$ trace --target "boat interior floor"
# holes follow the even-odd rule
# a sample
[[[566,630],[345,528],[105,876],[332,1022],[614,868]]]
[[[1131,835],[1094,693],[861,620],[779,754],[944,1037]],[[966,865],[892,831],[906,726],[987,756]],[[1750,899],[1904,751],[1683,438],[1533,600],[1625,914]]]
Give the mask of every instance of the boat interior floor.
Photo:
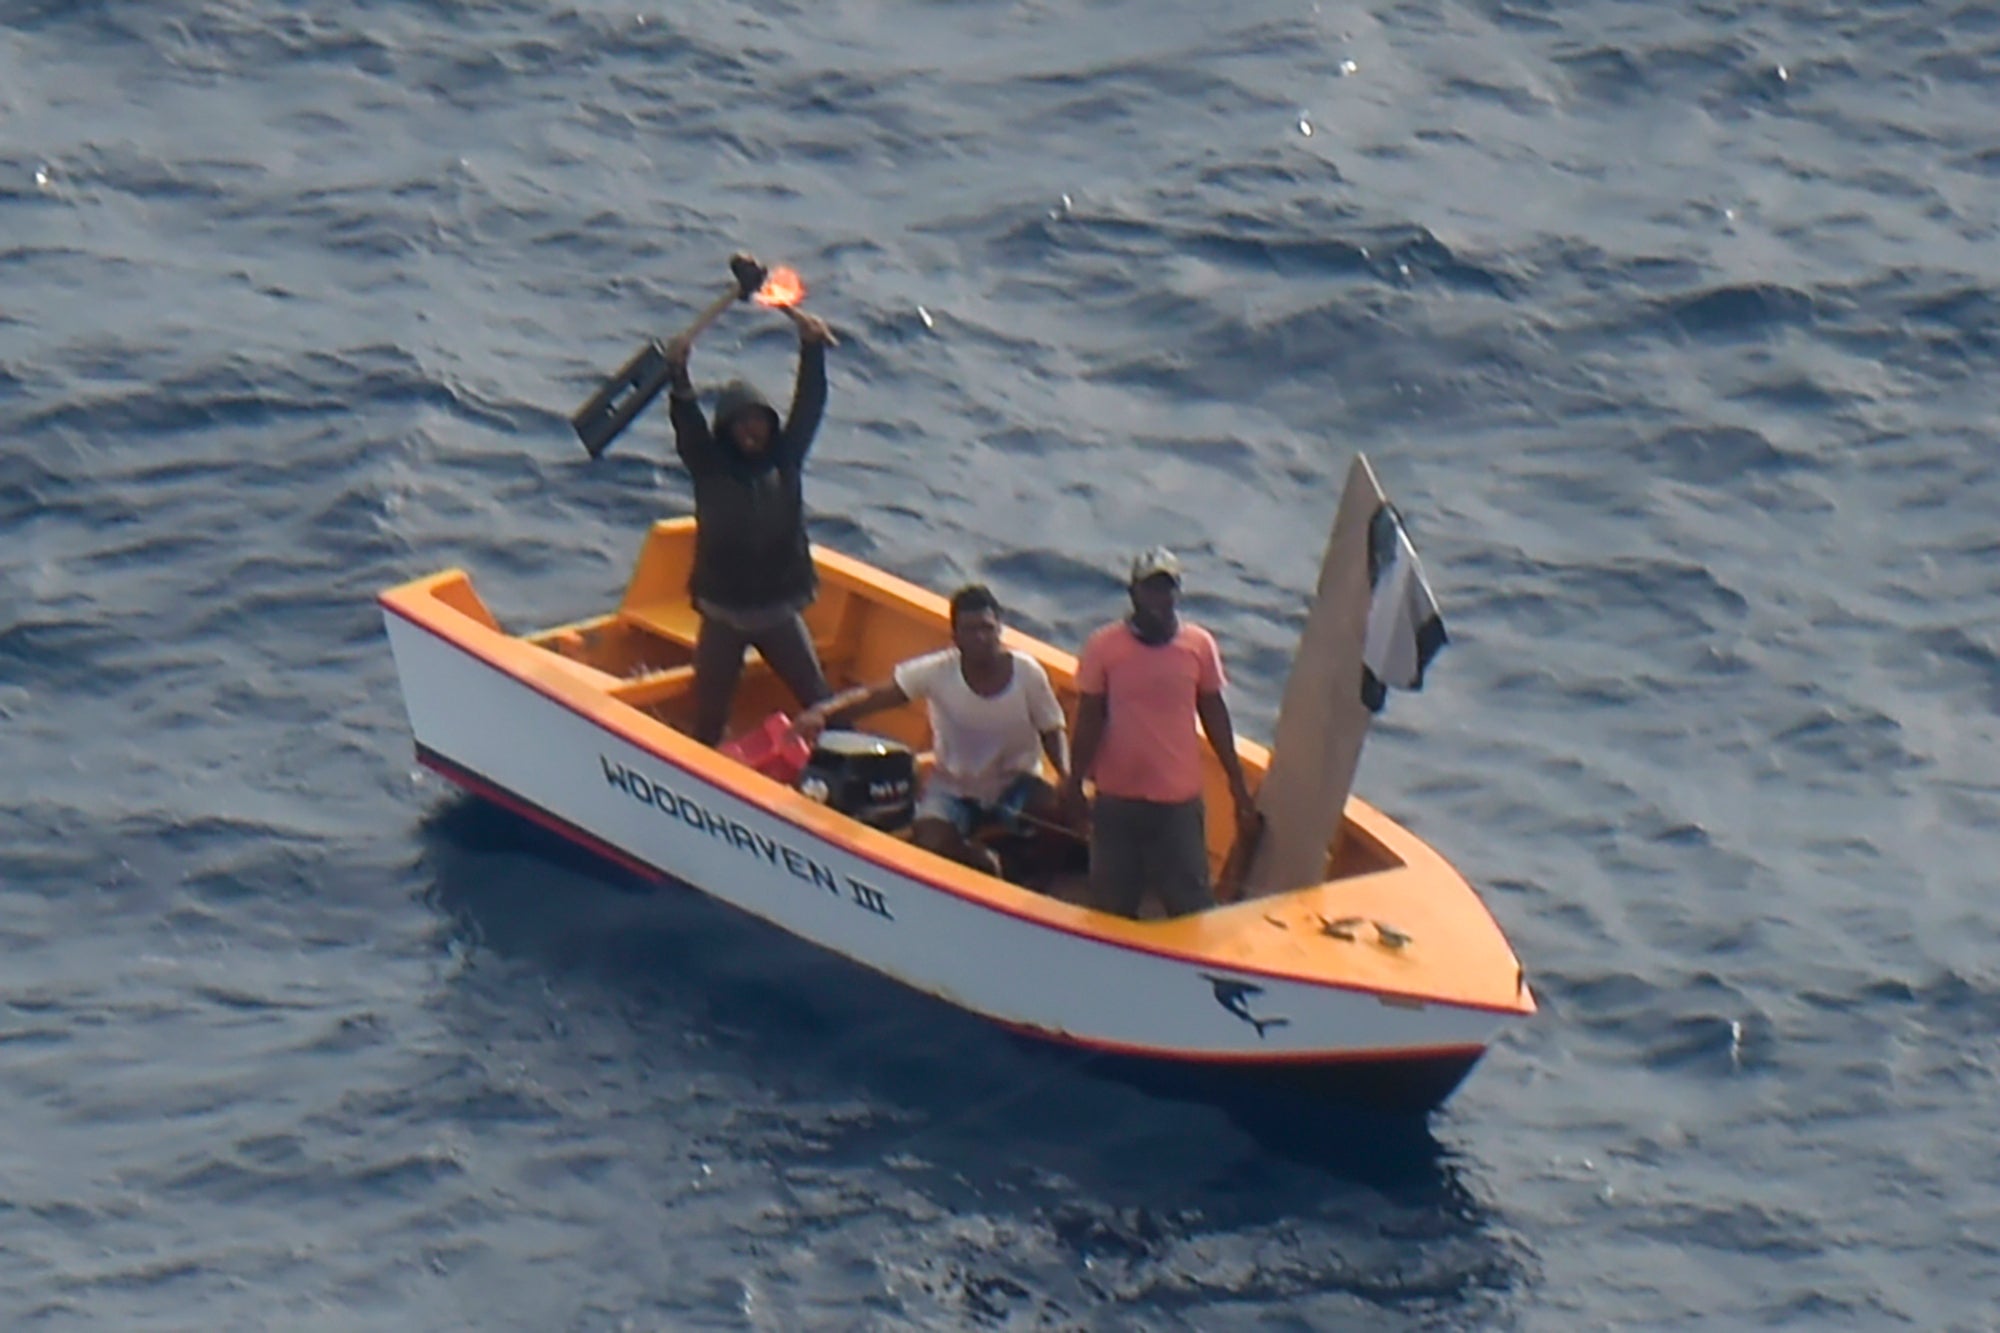
[[[628,611],[624,617],[607,617],[583,627],[566,627],[533,637],[546,650],[611,671],[620,678],[609,691],[615,697],[683,733],[693,730],[692,643],[697,623],[691,613],[669,625],[657,617],[636,618]],[[989,829],[974,838],[998,855],[1003,880],[1070,904],[1090,905],[1087,841],[1071,832],[1030,827],[1022,830]],[[733,709],[732,735],[755,726],[774,711],[797,712],[797,702],[755,650],[748,650]],[[830,688],[837,691],[856,683],[849,646],[831,638],[816,643]],[[927,750],[916,756],[919,781],[927,779],[932,757]],[[1162,916],[1161,907],[1149,897],[1140,914],[1143,919]],[[907,839],[909,827],[888,831]]]

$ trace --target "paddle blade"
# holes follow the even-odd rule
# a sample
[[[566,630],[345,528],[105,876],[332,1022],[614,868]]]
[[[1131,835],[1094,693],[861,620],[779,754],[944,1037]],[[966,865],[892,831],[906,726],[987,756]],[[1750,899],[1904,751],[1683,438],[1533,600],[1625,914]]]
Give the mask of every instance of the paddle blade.
[[[671,382],[671,368],[663,345],[657,340],[650,341],[610,378],[571,417],[572,426],[592,459],[600,456],[637,415]]]

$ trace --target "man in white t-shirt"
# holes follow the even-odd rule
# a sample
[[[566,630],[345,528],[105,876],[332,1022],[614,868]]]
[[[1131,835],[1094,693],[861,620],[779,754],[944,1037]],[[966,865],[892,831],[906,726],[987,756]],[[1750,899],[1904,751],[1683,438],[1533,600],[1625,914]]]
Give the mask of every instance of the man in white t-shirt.
[[[1068,775],[1068,748],[1063,715],[1043,667],[1030,656],[1001,646],[1002,610],[992,592],[981,584],[961,588],[950,600],[953,647],[901,662],[888,680],[843,691],[804,711],[793,725],[808,743],[834,722],[845,724],[872,712],[920,699],[928,705],[936,763],[916,808],[911,840],[928,849],[990,873],[999,872],[992,851],[971,841],[972,834],[987,823],[1014,821],[1025,809],[1049,818],[1055,809],[1054,789],[1037,775],[1040,760],[1045,754],[1060,784]]]

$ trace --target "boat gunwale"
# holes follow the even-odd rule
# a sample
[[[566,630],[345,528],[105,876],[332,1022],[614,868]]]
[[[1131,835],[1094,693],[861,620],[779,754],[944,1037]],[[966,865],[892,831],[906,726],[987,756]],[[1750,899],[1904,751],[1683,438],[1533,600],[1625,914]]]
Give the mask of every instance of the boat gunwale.
[[[1000,881],[999,886],[1033,900],[1022,904],[1006,902],[984,884],[956,884],[916,860],[938,860],[943,874],[975,875],[867,826],[856,826],[856,837],[801,821],[791,801],[771,801],[758,788],[796,795],[790,788],[722,759],[665,723],[580,679],[545,680],[516,670],[474,641],[483,635],[534,651],[528,636],[509,633],[434,595],[438,587],[458,579],[471,589],[471,574],[456,566],[406,581],[376,594],[380,608],[685,775],[755,807],[812,838],[826,842],[919,885],[1028,924],[1139,954],[1299,985],[1466,1011],[1524,1017],[1537,1009],[1517,969],[1517,994],[1511,1002],[1472,1000],[1297,971],[1131,937],[1124,932],[1174,924],[1118,918]],[[1218,914],[1260,911],[1268,919],[1274,904],[1336,884],[1386,875],[1422,875],[1425,868],[1449,874],[1512,953],[1483,899],[1440,853],[1357,796],[1350,798],[1349,816],[1368,834],[1400,860],[1395,867],[1209,909],[1199,915],[1212,921]],[[830,554],[868,584],[891,594],[924,593],[894,575],[832,552],[815,553],[824,564]],[[693,766],[667,751],[675,746],[696,748],[708,762]],[[1245,737],[1237,741],[1268,765],[1268,749]],[[620,848],[619,864],[651,864]],[[665,747],[643,733],[656,729],[669,741]],[[1064,920],[1070,916],[1104,918],[1103,928],[1088,920]],[[677,880],[672,871],[651,865],[652,872]],[[889,850],[870,845],[880,838],[895,843]],[[596,670],[556,655],[550,660]],[[1059,650],[1029,638],[1033,646]]]

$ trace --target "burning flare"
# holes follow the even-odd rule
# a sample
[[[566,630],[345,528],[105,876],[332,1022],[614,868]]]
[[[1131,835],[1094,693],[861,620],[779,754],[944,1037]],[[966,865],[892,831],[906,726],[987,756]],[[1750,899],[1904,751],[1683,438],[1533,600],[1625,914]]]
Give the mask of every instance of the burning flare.
[[[786,265],[770,270],[764,282],[753,295],[753,300],[766,307],[779,308],[795,306],[806,296],[806,287],[796,270]]]

